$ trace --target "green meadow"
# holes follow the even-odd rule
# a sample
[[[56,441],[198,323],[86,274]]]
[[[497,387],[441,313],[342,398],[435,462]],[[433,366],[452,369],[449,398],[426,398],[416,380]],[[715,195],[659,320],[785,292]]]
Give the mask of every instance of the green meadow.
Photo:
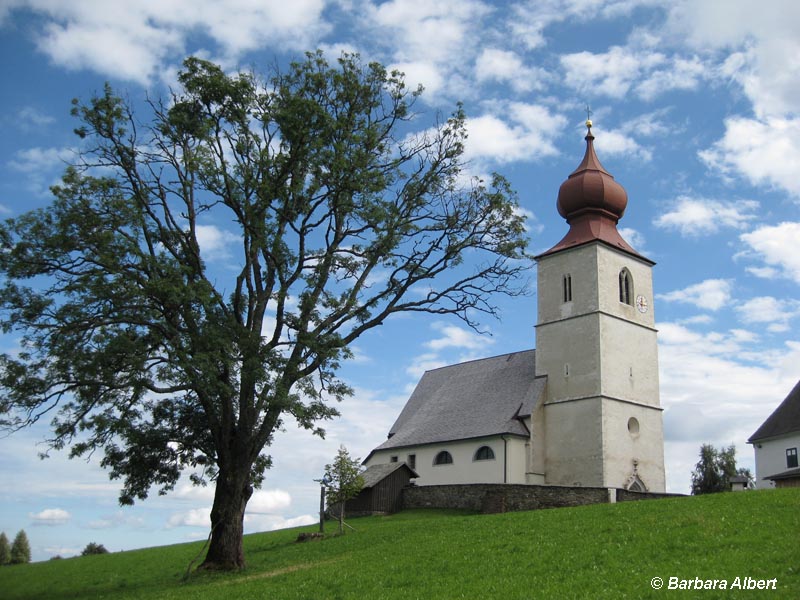
[[[353,531],[319,541],[295,543],[299,532],[316,530],[310,527],[249,535],[244,539],[249,568],[238,573],[197,573],[184,580],[187,565],[200,553],[202,542],[0,568],[0,598],[7,599],[262,599],[404,599],[661,598],[800,598],[800,488],[736,493],[490,515],[434,510],[402,512],[393,516],[352,519]],[[710,586],[717,579],[717,589],[669,590],[670,577],[676,586]],[[746,589],[748,585],[775,580],[775,590]],[[654,578],[661,578],[663,588],[653,588]]]

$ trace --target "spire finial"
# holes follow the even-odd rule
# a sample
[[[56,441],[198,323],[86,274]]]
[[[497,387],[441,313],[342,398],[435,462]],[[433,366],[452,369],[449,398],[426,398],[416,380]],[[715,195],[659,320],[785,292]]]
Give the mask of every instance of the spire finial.
[[[590,131],[592,126],[591,116],[593,112],[590,108],[589,104],[587,103],[585,109],[587,113],[587,119],[585,124]]]

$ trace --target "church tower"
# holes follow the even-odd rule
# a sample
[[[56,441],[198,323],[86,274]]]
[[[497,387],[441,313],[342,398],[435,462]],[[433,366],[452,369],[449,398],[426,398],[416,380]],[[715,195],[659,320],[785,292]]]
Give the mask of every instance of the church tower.
[[[662,415],[660,406],[656,330],[654,324],[652,274],[654,263],[634,250],[621,236],[616,227],[627,206],[627,193],[602,166],[594,151],[591,124],[587,119],[586,152],[581,163],[560,188],[556,208],[569,225],[569,231],[559,243],[536,258],[538,265],[538,314],[536,330],[536,377],[546,376],[546,393],[541,407],[542,425],[533,431],[531,462],[542,470],[545,484],[624,488],[639,491],[665,492]]]

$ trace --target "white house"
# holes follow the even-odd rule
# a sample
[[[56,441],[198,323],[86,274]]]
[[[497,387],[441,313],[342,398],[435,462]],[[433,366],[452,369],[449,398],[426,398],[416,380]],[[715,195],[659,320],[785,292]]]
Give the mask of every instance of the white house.
[[[789,394],[747,441],[754,446],[756,469],[756,488],[783,487],[800,487],[800,467],[798,461],[798,449],[800,449],[800,381]]]
[[[620,236],[616,226],[627,205],[627,193],[599,163],[594,148],[590,120],[584,159],[559,189],[557,208],[570,227],[564,239],[536,258],[538,265],[537,348],[426,371],[385,440],[368,455],[365,465],[404,461],[418,473],[417,485],[456,483],[519,483],[618,488],[665,492],[662,419],[659,397],[657,345],[653,311],[652,262],[637,252]]]

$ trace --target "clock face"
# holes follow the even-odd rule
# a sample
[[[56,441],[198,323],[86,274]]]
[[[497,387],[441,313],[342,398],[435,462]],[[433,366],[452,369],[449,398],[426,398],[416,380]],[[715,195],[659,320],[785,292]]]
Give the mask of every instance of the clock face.
[[[636,298],[636,306],[640,313],[646,313],[648,309],[648,303],[646,298],[642,295],[638,295]]]

